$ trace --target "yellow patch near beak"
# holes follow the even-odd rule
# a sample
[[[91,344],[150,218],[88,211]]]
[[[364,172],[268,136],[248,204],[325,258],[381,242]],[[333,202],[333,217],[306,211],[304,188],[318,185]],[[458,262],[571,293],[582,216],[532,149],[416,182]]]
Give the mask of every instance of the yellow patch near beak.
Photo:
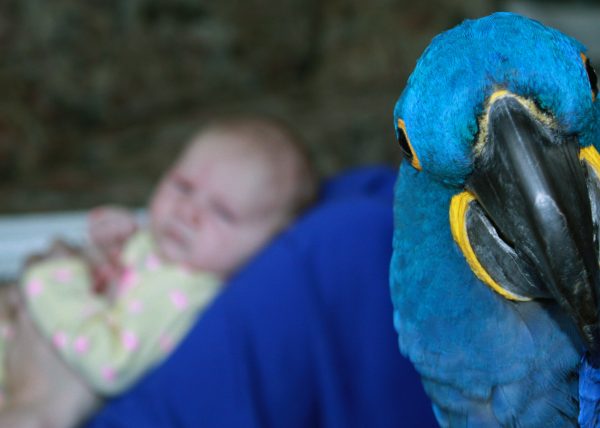
[[[579,155],[580,160],[582,160],[592,167],[597,177],[600,178],[600,155],[594,146],[589,146],[581,149]]]
[[[512,98],[518,101],[536,119],[550,128],[556,128],[557,126],[554,120],[539,109],[534,102],[521,96],[515,94],[503,89],[498,89],[492,93],[492,94],[487,101],[484,110],[484,112],[479,119],[479,130],[478,138],[475,144],[474,151],[475,154],[481,154],[487,141],[488,137],[489,115],[491,107],[495,102],[503,98]]]
[[[476,255],[469,241],[466,223],[467,214],[471,203],[474,203],[476,199],[474,195],[468,191],[464,191],[454,196],[451,201],[449,212],[450,225],[453,238],[458,245],[471,269],[478,278],[496,292],[507,299],[515,301],[529,301],[532,299],[527,297],[518,295],[504,288],[493,279],[481,264]],[[600,155],[597,159],[600,160]]]

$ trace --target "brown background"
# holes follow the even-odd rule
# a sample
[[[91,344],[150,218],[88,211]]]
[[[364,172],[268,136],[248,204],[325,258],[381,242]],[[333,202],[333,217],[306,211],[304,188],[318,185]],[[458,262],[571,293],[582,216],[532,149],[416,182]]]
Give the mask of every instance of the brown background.
[[[392,132],[392,108],[418,56],[434,35],[469,17],[477,17],[498,9],[498,2],[478,0],[221,0],[217,1],[177,0],[7,0],[0,2],[0,213],[78,209],[109,201],[135,206],[145,204],[149,191],[167,165],[174,159],[186,137],[212,113],[244,110],[274,112],[292,122],[304,136],[321,172],[325,176],[358,164],[398,163],[399,151]]]

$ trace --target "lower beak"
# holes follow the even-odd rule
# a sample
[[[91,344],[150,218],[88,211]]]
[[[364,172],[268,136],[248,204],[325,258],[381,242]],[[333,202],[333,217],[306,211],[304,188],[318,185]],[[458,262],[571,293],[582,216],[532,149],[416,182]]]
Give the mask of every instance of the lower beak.
[[[555,299],[572,318],[589,350],[594,353],[600,351],[600,327],[598,316],[600,285],[597,245],[595,241],[597,226],[594,221],[588,188],[587,170],[579,159],[579,146],[575,138],[564,136],[536,117],[525,104],[515,97],[505,96],[494,101],[489,110],[488,137],[475,159],[475,169],[467,184],[467,190],[473,194],[499,239],[505,243],[509,253],[524,269],[535,273],[530,276],[538,295],[546,295]]]

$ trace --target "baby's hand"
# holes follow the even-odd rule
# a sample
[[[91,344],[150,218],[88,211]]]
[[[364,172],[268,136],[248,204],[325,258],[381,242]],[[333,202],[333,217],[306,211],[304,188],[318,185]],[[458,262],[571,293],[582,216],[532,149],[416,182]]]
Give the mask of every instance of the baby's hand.
[[[131,212],[123,208],[112,206],[102,206],[92,210],[88,219],[88,226],[90,239],[95,248],[106,258],[111,261],[115,261],[119,259],[121,251],[125,243],[128,239],[137,229],[135,217]]]
[[[121,261],[121,253],[125,243],[138,227],[133,214],[129,210],[114,206],[102,206],[91,211],[88,220],[89,237],[93,247],[90,259],[96,292],[105,292],[108,286],[118,278],[122,270]]]

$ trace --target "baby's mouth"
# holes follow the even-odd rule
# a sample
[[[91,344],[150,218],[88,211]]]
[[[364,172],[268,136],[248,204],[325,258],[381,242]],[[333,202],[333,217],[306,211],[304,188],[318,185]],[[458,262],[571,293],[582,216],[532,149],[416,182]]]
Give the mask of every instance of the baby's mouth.
[[[188,238],[190,235],[188,231],[174,223],[169,223],[160,228],[158,240],[159,242],[159,246],[163,247],[163,252],[172,253],[174,249],[176,252],[185,251],[187,247]]]
[[[164,230],[163,234],[166,238],[172,241],[174,241],[178,243],[182,243],[183,239],[183,237],[181,233],[173,227],[168,227]]]

